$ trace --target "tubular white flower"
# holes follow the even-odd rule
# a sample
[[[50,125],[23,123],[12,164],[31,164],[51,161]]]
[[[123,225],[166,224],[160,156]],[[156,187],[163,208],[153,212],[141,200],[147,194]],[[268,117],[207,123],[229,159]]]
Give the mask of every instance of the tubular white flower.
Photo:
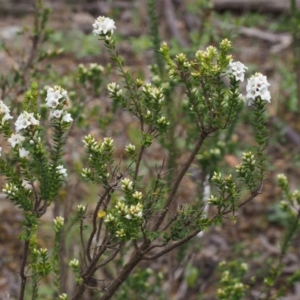
[[[65,113],[63,116],[62,121],[66,123],[69,123],[73,121],[73,120],[70,113]]]
[[[0,158],[2,154],[2,147],[0,147]]]
[[[93,29],[93,34],[96,35],[106,35],[109,33],[113,34],[113,32],[116,28],[115,23],[112,19],[106,17],[100,16],[95,21],[93,25],[94,31]]]
[[[10,113],[10,110],[8,106],[4,104],[4,103],[1,99],[0,101],[0,115]]]
[[[135,145],[130,144],[126,146],[125,147],[125,151],[128,153],[134,153],[136,149]]]
[[[68,95],[66,90],[63,89],[59,86],[54,86],[54,88],[51,87],[47,89],[46,103],[48,107],[52,108],[53,109],[57,108],[59,105],[64,104],[62,105],[67,105],[69,101]]]
[[[119,85],[118,85],[114,82],[107,84],[107,86],[108,92],[111,97],[120,97],[122,94],[123,93],[122,90]]]
[[[19,154],[20,158],[27,158],[30,153],[29,151],[28,151],[24,148],[19,148]]]
[[[142,218],[142,214],[143,206],[141,203],[136,204],[138,205],[131,205],[129,209],[129,213],[132,217],[141,218]]]
[[[4,122],[8,120],[14,118],[10,115],[10,111],[9,107],[4,104],[2,100],[0,100],[0,116],[2,116],[3,114],[2,121],[1,123],[4,124]]]
[[[246,89],[247,93],[246,98],[248,105],[250,105],[254,102],[255,98],[260,97],[260,99],[266,101],[270,103],[271,97],[268,87],[270,85],[267,80],[267,77],[262,75],[261,73],[256,73],[255,75],[251,76],[251,77],[248,81]]]
[[[110,212],[109,215],[108,213],[104,219],[104,222],[107,223],[113,222],[115,219],[115,218]]]
[[[62,166],[64,165],[60,165],[56,167],[56,169],[59,175],[61,175],[65,177],[67,176],[67,170]]]
[[[79,261],[76,259],[74,259],[69,262],[69,266],[75,268],[79,266]]]
[[[116,231],[116,236],[121,238],[122,237],[126,236],[125,235],[125,232],[123,228],[121,229]]]
[[[16,195],[18,191],[18,187],[15,185],[11,183],[6,183],[3,188],[2,191],[9,196],[9,195],[14,196]]]
[[[85,212],[86,207],[84,205],[80,204],[78,205],[77,206],[77,210],[76,208],[77,212],[81,213],[84,212]]]
[[[138,200],[141,200],[143,196],[142,192],[135,191],[132,195],[133,197],[134,198]]]
[[[59,295],[59,299],[62,300],[67,300],[68,298],[66,293],[62,293],[64,294]]]
[[[10,119],[14,119],[13,118],[9,113],[7,113],[3,116],[2,121],[3,123],[8,120]]]
[[[246,69],[248,69],[245,65],[240,62],[239,61],[235,62],[231,60],[229,63],[228,69],[228,73],[233,75],[237,81],[239,81],[243,82],[244,80],[244,74]]]
[[[17,145],[21,144],[25,139],[26,138],[19,134],[12,134],[10,138],[9,137],[8,141],[11,145],[13,148]]]
[[[64,218],[62,216],[58,216],[52,221],[54,222],[54,226],[55,232],[59,232],[62,228],[64,224]]]
[[[121,180],[121,188],[126,191],[132,191],[133,189],[133,183],[130,179],[126,178],[125,178]]]
[[[39,125],[39,120],[38,120],[35,118],[33,113],[29,113],[26,111],[24,111],[24,112],[20,114],[16,122],[15,123],[16,132],[18,132],[21,130],[25,129],[29,126],[34,126]]]
[[[54,108],[59,104],[59,99],[61,99],[63,97],[59,90],[55,90],[51,88],[50,87],[47,91],[47,93],[46,102],[49,107]]]
[[[50,119],[55,118],[59,119],[61,116],[63,112],[63,110],[53,109],[55,110],[51,110],[50,115]]]

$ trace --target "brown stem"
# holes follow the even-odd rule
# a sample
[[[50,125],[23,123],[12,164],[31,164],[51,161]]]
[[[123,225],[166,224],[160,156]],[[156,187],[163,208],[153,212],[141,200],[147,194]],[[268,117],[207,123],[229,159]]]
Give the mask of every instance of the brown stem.
[[[145,146],[142,145],[142,146],[139,153],[138,159],[137,159],[135,171],[133,179],[134,179],[134,182],[137,178],[140,165],[144,150],[145,150]]]
[[[158,219],[152,230],[153,231],[157,231],[164,219],[167,213],[169,207],[172,202],[173,201],[179,186],[183,178],[198,152],[207,136],[208,136],[209,132],[205,131],[201,132],[201,133],[196,145],[195,145],[194,149],[186,162],[179,173],[176,179],[170,194],[167,200],[162,213]]]
[[[94,211],[93,218],[93,229],[90,235],[89,239],[87,243],[86,253],[89,261],[91,262],[92,259],[90,251],[92,242],[97,230],[97,217],[100,207],[104,200],[112,189],[112,187],[108,187],[105,192],[101,197],[98,202],[96,207]]]
[[[19,298],[17,299],[22,300],[24,299],[25,289],[26,285],[27,277],[25,274],[25,268],[28,256],[29,244],[29,240],[26,240],[24,245],[23,256],[21,264],[20,273],[21,280],[21,284]]]
[[[117,278],[115,278],[107,288],[107,290],[104,295],[99,299],[101,300],[107,300],[111,298],[121,285],[127,278],[131,272],[140,261],[142,257],[140,253],[139,256],[136,252],[135,254],[137,255],[133,255],[130,261],[126,264]]]
[[[150,256],[145,256],[141,259],[144,260],[154,260],[178,247],[188,241],[200,232],[203,231],[200,229],[196,229],[186,237],[183,239],[170,245],[164,249],[160,252],[154,255]]]

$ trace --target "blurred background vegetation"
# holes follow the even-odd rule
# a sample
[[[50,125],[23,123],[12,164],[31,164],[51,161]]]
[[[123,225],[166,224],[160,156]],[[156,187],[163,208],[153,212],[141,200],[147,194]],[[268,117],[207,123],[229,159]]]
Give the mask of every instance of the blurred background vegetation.
[[[239,216],[234,224],[229,220],[219,226],[212,228],[200,237],[157,261],[143,264],[121,289],[115,299],[216,299],[216,290],[220,275],[218,264],[223,260],[249,263],[249,271],[245,280],[250,287],[246,299],[258,299],[264,279],[270,267],[280,252],[282,236],[289,223],[287,215],[279,209],[280,195],[275,183],[275,176],[280,172],[288,175],[292,189],[299,187],[300,139],[299,107],[300,101],[300,33],[299,1],[264,1],[156,0],[160,38],[168,43],[173,54],[183,52],[191,55],[209,45],[217,45],[224,37],[232,41],[234,59],[242,62],[249,68],[248,75],[258,71],[267,76],[271,86],[272,103],[268,108],[270,138],[268,150],[270,172],[261,195],[239,211]],[[91,132],[97,136],[114,136],[121,150],[129,140],[133,142],[137,139],[134,121],[118,112],[114,116],[111,103],[102,87],[117,78],[109,63],[108,54],[91,32],[94,19],[102,14],[116,20],[116,38],[119,50],[132,72],[149,80],[149,65],[154,61],[147,4],[147,0],[117,1],[71,1],[45,1],[45,6],[52,9],[34,66],[28,71],[30,80],[37,80],[40,87],[58,84],[68,90],[75,106],[85,104],[85,109],[80,112],[77,120],[80,127],[70,133],[65,160],[73,172],[61,193],[59,201],[45,217],[40,235],[41,245],[47,247],[48,238],[51,234],[49,223],[57,212],[63,211],[71,229],[66,237],[66,253],[78,255],[79,249],[74,242],[75,232],[72,228],[72,219],[68,220],[68,216],[73,207],[83,199],[92,207],[96,189],[81,183],[77,175],[82,166],[80,158],[83,153],[81,142],[83,136]],[[20,80],[21,69],[25,70],[33,45],[34,1],[12,0],[0,0],[0,66],[1,98],[17,106],[22,100],[28,79]],[[22,218],[20,212],[1,196],[0,215],[0,298],[3,299],[8,291],[14,300],[18,290],[18,265],[20,253],[20,243],[15,237],[19,235]],[[284,262],[283,274],[274,290],[282,289],[286,300],[300,299],[300,282],[295,280],[288,284],[288,278],[300,268],[299,234],[296,234]],[[249,124],[247,110],[240,113],[236,132],[232,136],[231,145],[222,158],[224,167],[234,167],[238,162],[239,153],[252,141],[247,133]],[[104,66],[98,83],[80,78],[79,64],[87,65],[97,63]],[[180,194],[183,200],[198,190],[192,175],[185,182]],[[154,151],[149,154],[149,166],[164,153]],[[174,135],[177,142],[184,144],[186,136]],[[48,289],[41,293],[45,299],[51,299]],[[106,270],[107,279],[112,277],[115,270]],[[14,83],[24,82],[24,87]],[[86,299],[94,299],[92,294]]]

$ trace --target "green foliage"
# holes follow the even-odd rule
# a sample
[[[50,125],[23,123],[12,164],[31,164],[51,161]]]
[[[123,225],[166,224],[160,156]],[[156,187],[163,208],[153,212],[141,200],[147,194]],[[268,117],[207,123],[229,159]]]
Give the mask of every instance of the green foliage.
[[[146,300],[151,297],[155,297],[155,299],[161,300],[165,299],[166,295],[161,292],[160,286],[162,282],[163,278],[163,274],[161,272],[155,273],[151,268],[144,269],[138,268],[134,273],[119,290],[116,294],[115,299],[120,300],[125,300],[129,298],[132,299],[137,299]]]
[[[161,42],[156,1],[147,0],[150,22],[150,37],[142,37],[138,42],[147,44],[150,40],[154,57],[149,76],[139,75],[127,67],[125,60],[119,52],[114,23],[111,19],[100,17],[95,21],[94,32],[107,49],[112,65],[102,66],[96,64],[80,65],[72,75],[60,77],[54,72],[39,76],[38,64],[61,53],[62,49],[46,50],[38,48],[45,40],[56,48],[67,45],[66,53],[79,49],[77,57],[88,54],[99,54],[99,49],[89,36],[84,37],[82,47],[72,33],[66,36],[60,32],[49,32],[46,27],[49,11],[38,0],[33,35],[33,56],[20,71],[16,71],[5,84],[10,87],[34,80],[17,110],[13,102],[11,107],[20,114],[13,131],[9,107],[1,102],[0,119],[0,131],[13,150],[0,159],[0,173],[8,181],[2,190],[15,205],[22,209],[25,217],[21,238],[24,248],[20,271],[21,281],[20,300],[29,295],[33,299],[42,298],[43,279],[49,277],[52,296],[61,299],[81,299],[87,289],[93,290],[98,298],[138,299],[165,299],[169,296],[161,289],[163,274],[149,269],[135,268],[143,261],[153,261],[180,247],[177,260],[182,260],[188,250],[187,243],[200,233],[214,225],[221,225],[227,214],[234,222],[239,208],[251,200],[259,193],[267,171],[266,154],[267,136],[265,110],[266,101],[257,95],[248,112],[252,117],[254,139],[257,145],[243,154],[235,176],[232,169],[224,168],[224,155],[238,148],[232,139],[244,104],[240,94],[241,74],[245,71],[243,67],[235,73],[232,67],[231,44],[228,39],[222,39],[210,24],[211,2],[201,0],[190,3],[190,10],[202,16],[205,33],[200,37],[195,31],[191,32],[192,47],[185,52]],[[41,218],[53,202],[56,212],[64,209],[64,216],[72,215],[72,204],[67,204],[58,195],[62,186],[67,175],[63,162],[66,143],[70,130],[80,128],[87,132],[94,126],[85,114],[90,107],[84,100],[90,96],[110,97],[111,105],[104,113],[97,105],[88,115],[96,118],[107,137],[98,139],[88,132],[83,140],[87,160],[78,162],[76,166],[84,180],[94,185],[90,202],[77,205],[76,212],[69,218],[68,227],[64,229],[64,218],[55,215],[53,231],[54,237],[49,250],[38,246],[38,230]],[[219,299],[243,299],[247,288],[242,282],[246,269],[245,264],[222,264],[222,273],[218,295]],[[107,129],[115,117],[126,112],[130,114],[129,144],[125,146],[108,135],[116,131]],[[189,262],[185,272],[187,285],[191,288],[196,286],[200,271]],[[291,240],[298,228],[298,219],[294,216],[294,227],[290,228],[282,244],[282,253],[286,253]],[[178,191],[184,187],[183,181],[188,177],[196,183],[195,192],[188,190],[188,198],[180,197]],[[69,94],[59,86],[38,90],[45,80],[62,82],[74,90]],[[269,287],[273,286],[281,270],[281,263],[265,281]],[[68,275],[66,260],[73,274],[72,285],[69,290],[61,276]],[[288,186],[282,185],[288,200],[300,202],[298,193],[290,194]],[[64,233],[76,246],[74,252],[65,250]],[[113,72],[116,67],[115,81],[106,85],[109,73]],[[218,47],[210,46],[202,47],[206,42],[213,43],[218,42]],[[149,156],[153,151],[162,153],[159,158]],[[249,195],[246,201],[242,195],[245,189]],[[292,212],[283,202],[283,206],[292,216]],[[76,230],[76,238],[72,239],[72,230]],[[71,98],[77,98],[70,109]],[[79,195],[81,201],[88,199]],[[213,209],[208,214],[207,206]]]
[[[230,263],[222,262],[219,265],[221,273],[220,286],[217,292],[218,299],[223,300],[227,299],[238,300],[244,299],[245,293],[248,288],[242,281],[248,269],[247,264],[235,261]]]

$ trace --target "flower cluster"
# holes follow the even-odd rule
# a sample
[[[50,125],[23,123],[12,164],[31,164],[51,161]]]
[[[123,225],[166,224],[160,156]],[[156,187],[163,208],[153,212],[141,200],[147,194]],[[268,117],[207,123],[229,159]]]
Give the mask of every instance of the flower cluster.
[[[77,206],[77,210],[76,208],[77,213],[81,214],[85,212],[86,208],[84,205],[80,204],[78,205]]]
[[[8,195],[9,196],[16,196],[16,195],[18,192],[18,187],[11,183],[6,183],[2,190],[3,192],[4,193]]]
[[[69,262],[69,266],[73,268],[77,268],[79,265],[79,261],[76,259],[74,259]]]
[[[212,46],[207,47],[205,50],[198,50],[195,54],[196,61],[197,67],[194,72],[190,73],[195,80],[199,80],[203,76],[214,76],[220,73],[224,68],[228,66],[229,62],[232,60],[231,55],[228,55],[228,52],[231,47],[230,42],[226,39],[221,41],[220,46],[220,52],[216,48]]]
[[[238,61],[236,62],[235,63],[232,59],[229,63],[228,69],[228,73],[234,76],[235,80],[243,82],[244,80],[244,74],[246,69],[248,69],[245,65]]]
[[[59,299],[62,300],[68,300],[68,297],[66,293],[62,293],[64,294],[59,295]]]
[[[105,137],[102,144],[101,145],[101,150],[106,152],[110,152],[113,151],[114,147],[114,140],[110,137]]]
[[[27,159],[30,153],[30,151],[22,147],[23,142],[25,143],[26,138],[30,145],[36,144],[37,141],[40,142],[40,138],[38,134],[40,130],[40,120],[39,122],[40,117],[37,113],[24,110],[18,117],[15,123],[15,132],[11,134],[7,140],[13,148],[17,148],[15,153],[18,153],[21,159]],[[1,112],[5,114],[2,120],[7,119],[11,119],[11,116],[9,114],[9,108],[0,101],[0,116]],[[33,93],[32,91],[27,93],[27,97]],[[23,105],[28,107],[25,104]]]
[[[135,191],[132,195],[133,198],[140,201],[141,200],[143,196],[142,192]]]
[[[257,179],[255,176],[255,172],[254,172],[256,168],[258,163],[256,162],[254,154],[250,151],[243,153],[242,159],[242,163],[238,164],[235,168],[238,176],[239,178],[244,179],[243,180],[250,190],[254,190],[258,184]]]
[[[110,96],[113,98],[122,96],[122,90],[119,85],[114,82],[110,83],[107,86],[108,91]]]
[[[148,83],[144,85],[142,89],[143,93],[149,101],[156,103],[159,105],[160,105],[163,103],[164,99],[164,95],[163,90],[162,88],[158,88],[154,86],[151,85],[151,83]]]
[[[78,69],[80,74],[84,74],[91,78],[92,78],[95,73],[96,76],[96,74],[98,75],[104,72],[105,69],[104,68],[102,65],[99,65],[95,63],[91,63],[88,68],[82,64],[79,64]]]
[[[106,17],[100,16],[95,21],[93,25],[94,31],[93,29],[93,34],[96,35],[106,35],[110,33],[113,34],[113,32],[116,28],[115,23],[112,19]]]
[[[280,187],[283,188],[287,187],[288,185],[288,180],[285,174],[281,173],[282,174],[278,174],[277,177],[277,181]]]
[[[134,218],[142,218],[143,205],[140,203],[139,203],[135,205],[131,205],[130,207],[123,202],[121,201],[120,201],[116,204],[115,208],[117,209],[118,214],[122,215],[123,216],[127,219],[130,220]],[[108,218],[106,221],[107,222]]]
[[[56,233],[60,232],[64,224],[64,218],[60,216],[56,217],[53,221],[54,221],[54,229]]]
[[[121,182],[121,187],[125,194],[125,199],[119,200],[114,207],[111,212],[110,212],[105,216],[104,221],[108,226],[116,225],[118,224],[117,228],[113,226],[114,230],[119,229],[125,228],[129,224],[127,220],[131,220],[135,222],[137,221],[140,222],[143,216],[143,206],[141,202],[143,197],[143,193],[138,191],[133,191],[133,183],[129,178],[124,178]],[[120,224],[124,224],[121,227]],[[126,235],[127,237],[127,232]]]
[[[0,111],[1,125],[2,125],[8,120],[14,118],[10,115],[10,111],[9,107],[4,104],[2,100],[0,100]]]
[[[165,127],[169,125],[170,124],[165,117],[166,116],[161,116],[161,117],[157,119],[157,124],[163,127]]]
[[[125,237],[126,234],[125,233],[124,229],[121,229],[116,231],[116,236],[120,238]]]
[[[255,99],[258,97],[262,100],[269,102],[271,102],[271,96],[269,91],[268,88],[270,85],[267,80],[266,76],[264,76],[260,73],[257,73],[251,77],[248,81],[246,89],[247,93],[246,97],[248,104],[249,105],[253,104]]]
[[[16,133],[24,129],[30,129],[35,126],[39,125],[39,120],[38,120],[35,118],[33,113],[29,113],[25,111],[24,112],[20,114],[15,124]]]
[[[249,151],[244,153],[243,154],[243,158],[242,156],[243,161],[244,162],[237,165],[236,166],[236,172],[240,175],[238,176],[245,177],[247,173],[248,172],[253,172],[256,164],[256,161],[254,156],[251,151]]]
[[[129,179],[127,178],[125,178],[121,180],[121,188],[125,191],[132,191],[133,189],[133,182]]]
[[[113,151],[114,147],[114,140],[110,137],[105,137],[102,143],[98,143],[93,136],[89,135],[87,135],[86,137],[85,135],[83,142],[86,149],[91,151],[101,153],[105,152],[109,152]]]
[[[62,166],[64,165],[58,165],[56,168],[57,173],[60,177],[61,176],[67,177],[67,170]]]
[[[135,155],[136,151],[136,149],[135,145],[129,144],[130,145],[126,145],[125,148],[125,152],[129,154],[130,155]]]
[[[70,102],[67,93],[67,91],[63,89],[59,86],[54,86],[54,88],[51,88],[51,87],[47,89],[46,104],[50,109],[51,107],[50,115],[50,119],[58,119],[58,120],[63,122],[64,123],[69,123],[73,121],[73,120],[70,114],[65,111],[65,108],[70,105]]]

